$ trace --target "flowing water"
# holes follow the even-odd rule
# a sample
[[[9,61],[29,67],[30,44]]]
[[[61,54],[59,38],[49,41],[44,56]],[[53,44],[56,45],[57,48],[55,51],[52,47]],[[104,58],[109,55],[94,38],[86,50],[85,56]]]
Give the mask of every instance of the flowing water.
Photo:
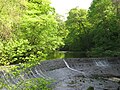
[[[5,83],[9,85],[13,84],[17,84],[18,82],[23,80],[27,80],[31,78],[36,78],[40,77],[52,80],[54,79],[55,81],[49,86],[53,88],[53,90],[120,90],[120,58],[79,58],[77,57],[81,57],[79,52],[75,57],[77,58],[67,58],[71,54],[73,55],[73,53],[63,52],[62,53],[56,54],[57,58],[63,58],[61,59],[51,60],[49,60],[45,61],[40,64],[35,66],[35,67],[28,69],[29,72],[24,72],[18,77],[17,78],[10,74],[3,71],[0,71],[0,78],[3,78]],[[56,58],[55,56],[54,59]],[[66,55],[67,53],[67,57]],[[3,90],[5,90],[4,88]]]
[[[73,59],[64,59],[62,60],[64,61],[60,63],[59,64],[59,65],[57,64],[59,62],[54,63],[59,66],[63,64],[63,62],[65,66],[60,68],[57,68],[53,70],[49,70],[46,74],[53,78],[57,81],[53,86],[54,86],[54,89],[52,90],[86,90],[91,87],[95,89],[89,89],[92,90],[120,90],[120,60],[112,59],[113,60],[105,59],[81,59],[75,58]]]

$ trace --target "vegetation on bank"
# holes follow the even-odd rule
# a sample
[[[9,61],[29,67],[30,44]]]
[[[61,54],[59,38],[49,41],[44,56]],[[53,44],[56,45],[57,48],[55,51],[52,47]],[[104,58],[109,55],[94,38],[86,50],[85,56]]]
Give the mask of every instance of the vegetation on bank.
[[[66,38],[65,41],[65,47],[62,49],[69,50],[75,50],[84,51],[87,57],[116,57],[120,56],[120,12],[119,14],[120,7],[120,3],[119,1],[114,3],[110,0],[93,0],[93,1],[88,11],[82,9],[76,8],[71,9],[68,16],[66,22],[65,20],[67,31],[68,29],[69,33]]]
[[[56,50],[60,50],[79,51],[84,52],[88,56],[96,57],[109,56],[119,56],[120,54],[120,15],[118,11],[120,7],[119,6],[119,2],[117,2],[117,5],[110,0],[93,0],[93,1],[89,9],[90,10],[87,10],[76,8],[71,9],[68,14],[67,20],[65,21],[62,20],[60,15],[56,14],[55,10],[54,8],[50,6],[50,1],[48,0],[11,0],[7,1],[5,0],[1,0],[0,3],[0,57],[0,65],[8,65],[13,64],[33,62],[36,64],[41,60],[45,59],[50,54]]]
[[[0,89],[3,89],[4,88],[8,90],[52,90],[52,88],[50,84],[51,84],[51,81],[43,79],[44,78],[32,78],[34,79],[22,80],[24,81],[17,83],[19,84],[14,85],[16,84],[10,85],[8,85],[2,82],[2,80],[0,80]]]
[[[5,1],[7,0],[2,0],[0,3],[0,24],[0,38],[1,36],[0,43],[0,65],[6,65],[22,63],[28,62],[32,62],[37,63],[41,60],[45,58],[49,53],[54,51],[61,46],[64,45],[63,41],[63,37],[64,39],[66,35],[66,31],[59,28],[59,23],[57,19],[56,18],[57,16],[54,9],[50,5],[50,1],[48,0],[13,0]]]
[[[22,68],[28,68],[36,64],[40,63],[40,61],[45,59],[49,54],[50,53],[54,51],[61,46],[64,45],[63,41],[63,37],[64,39],[66,35],[66,31],[60,29],[58,20],[56,19],[57,15],[53,7],[50,6],[50,1],[48,0],[0,0],[0,66],[3,65],[19,64]],[[48,81],[40,79],[37,79],[37,82],[34,78],[34,80],[23,82],[22,83],[23,87],[25,87],[24,90],[49,90],[46,85],[48,84]],[[6,87],[13,90],[13,87],[10,87],[1,82],[0,85],[1,88]],[[17,67],[14,67],[14,70],[18,71]],[[34,86],[33,84],[34,82]]]
[[[50,1],[48,0],[0,0],[0,66],[3,65],[19,64],[27,68],[37,64],[42,60],[45,60],[50,54],[56,50],[63,50],[76,51],[85,52],[85,55],[89,57],[116,57],[120,56],[120,15],[119,10],[120,6],[120,2],[113,3],[111,0],[93,0],[93,1],[89,9],[89,10],[80,9],[78,8],[74,8],[69,11],[68,16],[66,21],[62,20],[60,15],[56,14],[55,10],[54,8],[50,6]]]

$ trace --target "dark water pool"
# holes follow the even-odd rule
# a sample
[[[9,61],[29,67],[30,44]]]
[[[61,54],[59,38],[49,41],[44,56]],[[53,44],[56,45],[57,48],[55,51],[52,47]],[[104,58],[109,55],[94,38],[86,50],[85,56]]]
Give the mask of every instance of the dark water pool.
[[[55,59],[68,58],[82,58],[86,57],[85,53],[84,52],[74,51],[57,51],[55,52],[50,54],[48,58],[47,57],[48,61],[50,59]]]

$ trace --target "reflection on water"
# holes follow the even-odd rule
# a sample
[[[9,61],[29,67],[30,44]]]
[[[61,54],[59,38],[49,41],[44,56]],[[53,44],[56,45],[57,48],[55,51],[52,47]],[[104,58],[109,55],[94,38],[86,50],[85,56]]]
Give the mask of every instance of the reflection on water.
[[[50,54],[47,59],[55,59],[68,58],[81,58],[86,57],[85,53],[84,52],[72,51],[57,51],[55,52]]]

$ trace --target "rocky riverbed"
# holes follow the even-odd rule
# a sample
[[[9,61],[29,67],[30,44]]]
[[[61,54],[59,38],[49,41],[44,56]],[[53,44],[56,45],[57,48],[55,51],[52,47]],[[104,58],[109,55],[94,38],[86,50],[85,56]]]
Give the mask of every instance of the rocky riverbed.
[[[19,78],[15,78],[13,75],[9,74],[8,74],[3,71],[0,72],[0,78],[4,78],[5,83],[9,84],[9,86],[12,82],[12,84],[16,84],[21,80],[26,80],[30,78],[35,78],[40,77],[48,79],[54,79],[55,81],[49,86],[53,88],[53,90],[120,90],[120,58],[69,58],[67,59],[62,59],[45,61],[38,65],[28,70],[29,72],[30,73],[24,72]]]

